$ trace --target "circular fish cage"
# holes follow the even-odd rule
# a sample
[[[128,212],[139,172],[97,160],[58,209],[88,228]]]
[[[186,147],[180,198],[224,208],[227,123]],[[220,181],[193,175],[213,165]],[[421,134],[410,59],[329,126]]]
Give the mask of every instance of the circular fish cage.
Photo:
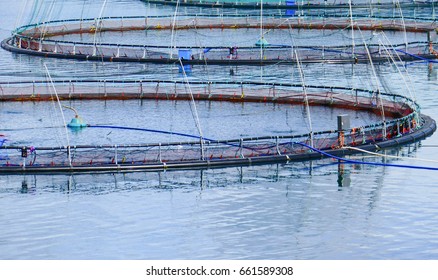
[[[433,61],[438,57],[436,49],[437,27],[436,21],[396,21],[392,19],[355,19],[354,23],[345,18],[266,17],[262,19],[256,16],[229,16],[225,17],[211,16],[185,15],[177,18],[165,16],[108,18],[76,20],[59,20],[23,26],[14,31],[13,36],[4,40],[0,45],[5,49],[13,52],[45,57],[98,61],[127,62],[196,65],[255,65],[296,64],[298,55],[301,63],[359,63],[420,60]],[[390,40],[383,31],[389,31],[399,34],[398,41]],[[313,42],[312,38],[325,38],[324,44]],[[421,38],[413,35],[408,39],[407,33],[412,34],[420,34]],[[155,44],[145,44],[145,38]],[[353,32],[360,33],[355,38]],[[367,38],[363,36],[368,31]]]
[[[323,9],[349,9],[350,7],[348,1],[343,3],[342,2],[338,3],[335,1],[308,1],[308,2],[292,0],[268,0],[264,1],[248,0],[223,0],[219,1],[215,0],[185,0],[181,1],[177,0],[142,0],[143,2],[160,4],[164,5],[185,6],[192,6],[210,8],[234,8],[249,9],[260,8],[261,4],[266,9],[304,10]],[[379,9],[399,7],[405,8],[422,7],[430,7],[438,4],[434,1],[380,1],[377,3],[351,3],[351,6],[355,8],[368,8],[372,5]]]
[[[9,83],[2,83],[0,98],[3,104],[7,102],[32,102],[37,105],[44,101],[50,101],[62,111],[61,107],[74,110],[75,118],[81,118],[75,109],[65,105],[74,101],[91,102],[88,100],[129,100],[162,102],[166,100],[190,103],[192,114],[197,102],[207,102],[212,105],[225,102],[248,104],[276,104],[280,106],[298,106],[302,108],[340,108],[349,112],[365,112],[375,115],[381,121],[369,123],[356,124],[345,114],[337,115],[337,128],[296,134],[271,133],[271,135],[256,135],[227,139],[214,139],[201,134],[192,134],[175,131],[140,127],[130,127],[109,122],[105,124],[88,124],[77,127],[71,127],[65,122],[65,134],[80,133],[81,129],[110,129],[138,133],[147,132],[153,134],[171,135],[175,141],[163,142],[139,141],[135,143],[122,142],[115,144],[102,143],[90,144],[68,142],[64,145],[37,146],[29,142],[21,142],[17,139],[8,139],[8,135],[2,135],[0,143],[0,173],[69,173],[92,172],[123,172],[224,167],[303,161],[331,156],[342,156],[367,151],[376,151],[418,141],[432,135],[436,129],[436,121],[421,113],[418,104],[412,99],[400,95],[356,88],[319,86],[279,83],[233,82],[193,82],[153,80],[143,81],[116,81],[77,80],[73,81],[55,81],[51,84],[44,81]],[[25,133],[32,139],[32,131]],[[85,138],[88,143],[93,143],[92,139]],[[310,110],[303,114],[308,115]]]

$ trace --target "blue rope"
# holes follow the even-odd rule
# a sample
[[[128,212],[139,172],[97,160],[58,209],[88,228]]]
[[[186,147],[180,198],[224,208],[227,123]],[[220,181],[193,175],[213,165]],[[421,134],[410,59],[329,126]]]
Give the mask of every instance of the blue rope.
[[[100,125],[87,125],[87,127],[94,128],[105,128],[114,129],[129,130],[140,131],[165,134],[174,135],[198,139],[200,140],[202,138],[199,136],[183,133],[167,131],[153,129],[143,128],[128,127],[122,126]],[[255,151],[261,149],[263,149],[275,147],[275,145],[270,146],[261,148],[253,148],[242,146],[242,148]],[[223,143],[226,145],[234,147],[239,147],[241,146],[237,144],[227,143]],[[202,139],[205,140],[213,142],[217,142],[217,140],[203,137]],[[288,142],[289,143],[284,143],[278,145],[284,145],[290,143]]]
[[[438,63],[438,60],[433,60],[410,53],[404,51],[399,49],[395,50],[397,51],[413,57],[418,59],[426,61],[432,63]]]
[[[95,128],[105,128],[116,129],[129,130],[142,131],[149,132],[166,134],[175,135],[193,138],[200,139],[202,138],[199,136],[188,134],[175,132],[159,130],[143,128],[128,127],[120,126],[100,125],[88,125],[88,127]],[[207,138],[203,138],[204,140],[211,141],[217,141],[212,139]]]
[[[433,170],[438,171],[438,168],[433,167],[421,166],[404,165],[385,163],[377,163],[360,161],[343,158],[336,156],[330,154],[315,148],[303,143],[297,142],[294,143],[308,148],[325,156],[349,163],[356,164],[368,165],[381,166],[396,167],[403,168],[420,169],[429,170]]]
[[[292,143],[300,145],[308,148],[325,156],[349,163],[366,165],[385,166],[396,167],[417,169],[434,170],[438,171],[438,168],[422,166],[400,165],[395,164],[379,163],[366,162],[347,159],[335,156],[310,146],[304,143],[298,142],[288,142],[284,143],[279,143],[279,145],[284,145]],[[140,128],[119,126],[101,125],[88,125],[88,127],[95,128],[106,128],[115,129],[130,130],[150,132],[182,136],[187,137],[201,139],[201,137],[194,135],[183,133],[159,130],[154,129]],[[259,150],[256,148],[250,148],[245,146],[241,148],[252,150]],[[215,142],[216,140],[208,138],[203,138],[204,140],[211,141]],[[233,144],[228,143],[227,145],[238,147],[240,145]],[[267,148],[275,147],[274,145]]]

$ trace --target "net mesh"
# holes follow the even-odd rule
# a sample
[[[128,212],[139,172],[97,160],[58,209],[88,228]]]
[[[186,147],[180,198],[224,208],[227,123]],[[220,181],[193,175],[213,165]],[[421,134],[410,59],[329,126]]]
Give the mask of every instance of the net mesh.
[[[297,135],[281,135],[225,140],[201,139],[184,142],[135,144],[127,145],[89,145],[56,147],[18,146],[9,146],[7,142],[0,144],[0,165],[7,167],[17,167],[24,168],[32,166],[50,169],[57,166],[87,166],[92,167],[107,166],[161,164],[174,162],[191,164],[202,161],[217,161],[229,159],[259,158],[286,155],[290,157],[305,157],[310,151],[298,143],[304,143],[321,150],[336,150],[346,146],[358,146],[407,136],[423,127],[424,121],[419,114],[419,107],[414,101],[401,95],[381,93],[372,91],[339,87],[328,87],[307,85],[307,98],[310,105],[341,107],[353,110],[365,110],[380,114],[383,107],[387,119],[380,123],[374,123],[341,131],[334,130],[313,132]],[[185,83],[176,81],[89,81],[56,81],[55,84],[61,100],[72,99],[136,99],[140,98],[161,99],[189,99]],[[200,100],[243,102],[265,102],[304,105],[302,85],[283,84],[245,83],[213,83],[193,82],[192,89],[194,98]],[[46,82],[38,82],[2,83],[2,101],[33,101],[54,99]]]

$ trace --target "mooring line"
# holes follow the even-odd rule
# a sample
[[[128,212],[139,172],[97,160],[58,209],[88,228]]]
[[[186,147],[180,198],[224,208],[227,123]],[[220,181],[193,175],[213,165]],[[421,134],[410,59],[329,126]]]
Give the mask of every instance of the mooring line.
[[[344,148],[358,151],[369,154],[386,158],[404,159],[415,160],[421,161],[438,163],[438,161],[436,160],[424,159],[420,158],[406,157],[400,156],[386,155],[369,151],[361,149],[356,147],[346,146]]]
[[[316,148],[310,146],[306,144],[298,142],[294,142],[294,143],[308,148],[327,157],[333,158],[346,163],[359,164],[364,165],[383,166],[394,167],[403,168],[418,169],[429,170],[433,170],[438,171],[438,168],[425,166],[402,165],[400,164],[381,163],[377,163],[361,161],[353,160],[339,157],[325,152]]]

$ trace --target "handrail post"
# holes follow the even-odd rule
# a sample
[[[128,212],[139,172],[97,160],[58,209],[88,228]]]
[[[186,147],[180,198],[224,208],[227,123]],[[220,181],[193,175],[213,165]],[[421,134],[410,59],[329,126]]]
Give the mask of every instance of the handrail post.
[[[243,140],[244,139],[240,138],[240,145],[239,150],[240,156],[241,158],[245,158],[243,154]]]
[[[117,145],[118,144],[114,145],[115,151],[114,163],[117,165],[118,163],[118,154]]]
[[[142,99],[144,94],[143,89],[142,79],[141,81],[140,79],[140,98]]]
[[[161,147],[161,143],[159,143],[159,160],[162,164],[162,156]]]
[[[104,85],[103,83],[104,89],[104,95],[106,99],[107,96],[106,84],[106,80],[104,80]]]

